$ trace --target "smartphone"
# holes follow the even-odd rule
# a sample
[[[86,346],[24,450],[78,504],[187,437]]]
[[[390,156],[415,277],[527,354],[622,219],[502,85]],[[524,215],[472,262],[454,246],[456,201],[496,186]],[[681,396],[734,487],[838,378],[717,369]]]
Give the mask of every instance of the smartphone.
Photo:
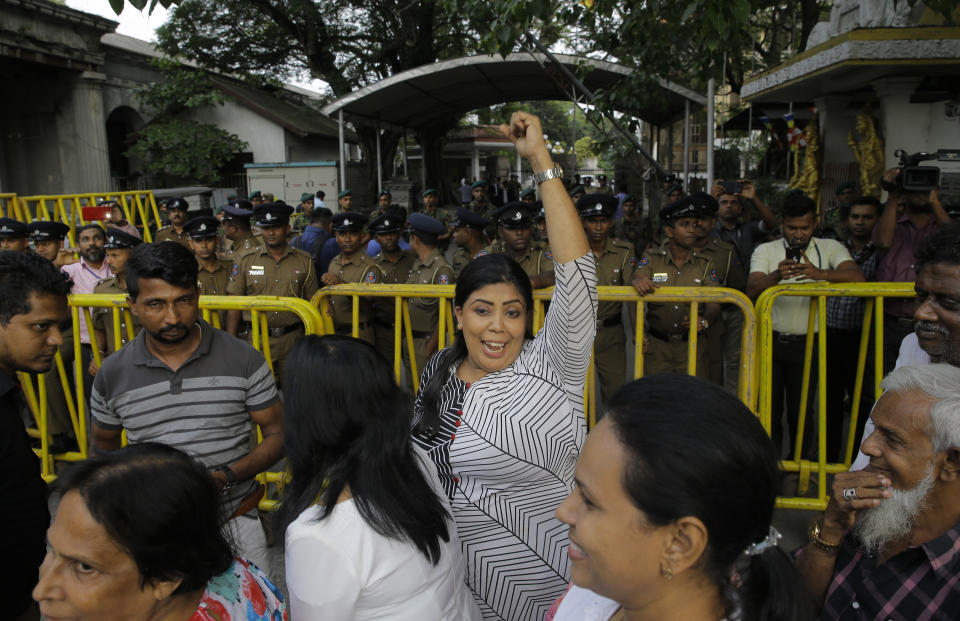
[[[741,183],[737,181],[724,181],[720,183],[726,193],[737,195],[742,193],[743,188]]]
[[[786,258],[794,261],[799,263],[802,258],[802,250],[799,248],[789,248],[789,246],[786,250]]]

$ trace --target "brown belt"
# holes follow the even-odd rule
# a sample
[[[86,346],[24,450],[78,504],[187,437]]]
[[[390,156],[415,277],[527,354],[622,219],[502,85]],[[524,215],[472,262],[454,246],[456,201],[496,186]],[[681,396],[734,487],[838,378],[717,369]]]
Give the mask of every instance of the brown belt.
[[[244,515],[257,507],[260,501],[263,497],[265,493],[265,487],[261,484],[258,483],[256,489],[250,494],[242,499],[238,507],[232,515],[227,519],[233,519]]]

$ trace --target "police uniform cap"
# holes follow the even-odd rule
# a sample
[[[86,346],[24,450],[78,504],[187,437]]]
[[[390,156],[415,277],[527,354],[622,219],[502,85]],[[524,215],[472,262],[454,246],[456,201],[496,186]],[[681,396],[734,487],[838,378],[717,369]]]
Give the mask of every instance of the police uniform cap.
[[[408,220],[409,228],[414,231],[424,234],[437,236],[445,233],[446,229],[440,221],[423,213],[414,213],[409,216]]]
[[[244,205],[252,207],[249,201],[244,200],[240,200],[233,204],[227,204],[223,209],[223,218],[226,220],[248,220],[253,214],[252,209],[244,207]]]
[[[607,176],[605,174],[602,174],[598,175],[598,180],[601,181],[605,181],[607,180]]]
[[[120,207],[120,203],[116,200],[112,199],[98,199],[97,204],[98,207],[111,207],[115,206]]]
[[[437,190],[432,188],[427,188],[429,189],[424,190],[422,194],[424,197],[432,195],[437,195]]]
[[[345,189],[338,194],[338,200],[343,198],[347,196],[352,196],[352,192],[350,188],[346,189]]]
[[[595,194],[586,194],[577,201],[576,207],[581,217],[586,218],[598,216],[605,217],[612,217],[616,211],[618,206],[618,198],[608,194],[597,193]]]
[[[142,243],[141,239],[120,229],[111,227],[106,229],[106,240],[104,246],[105,249],[131,249]]]
[[[197,239],[217,236],[217,232],[219,227],[219,222],[214,216],[198,216],[188,221],[183,228],[191,238]]]
[[[181,210],[185,212],[189,210],[189,205],[187,201],[182,197],[175,197],[170,200],[167,204],[167,211],[175,209]]]
[[[482,187],[487,187],[488,183],[484,180],[479,180],[474,182],[471,186],[472,189],[476,189]]]
[[[585,193],[585,189],[583,185],[576,185],[571,188],[571,189],[569,193],[571,197],[578,193]]]
[[[667,190],[665,194],[668,196],[673,193],[678,191],[682,193],[683,191],[683,187],[679,184],[672,184]]]
[[[27,225],[17,220],[8,217],[0,218],[0,238],[24,238],[28,237],[28,232]]]
[[[378,199],[383,196],[388,196],[392,197],[392,195],[389,191],[383,190],[377,196]]]
[[[636,202],[636,198],[633,194],[629,194],[624,197],[623,202]]]
[[[254,200],[256,198],[261,198],[262,196],[262,192],[260,191],[254,191],[249,194],[248,199],[250,201]]]
[[[535,196],[536,194],[536,189],[532,187],[523,190],[520,194],[520,199],[524,198],[528,196]]]
[[[313,194],[307,193],[302,193],[299,202],[302,203],[308,201],[309,199],[311,202],[313,198]]]
[[[352,212],[342,212],[333,216],[331,220],[332,226],[334,231],[362,230],[367,223],[367,217],[361,214]]]
[[[529,207],[534,214],[533,218],[535,222],[536,221],[545,220],[545,212],[542,200],[538,200],[530,205]]]
[[[509,229],[518,228],[525,228],[530,226],[531,221],[526,204],[519,201],[513,201],[494,211],[493,215],[497,217],[497,221],[499,225]]]
[[[36,221],[28,224],[27,227],[32,241],[64,240],[70,229],[66,224],[54,221]]]
[[[369,223],[368,228],[373,234],[380,234],[398,231],[402,230],[403,220],[397,213],[393,212],[388,212],[380,215]]]
[[[481,230],[490,224],[489,220],[463,207],[458,207],[456,211],[456,216],[455,227],[467,227]]]
[[[675,220],[688,217],[698,217],[702,211],[695,203],[692,196],[686,196],[673,202],[662,208],[659,212],[659,216],[660,220],[666,223],[670,223]]]
[[[286,224],[289,220],[290,215],[293,213],[293,208],[281,202],[268,202],[257,206],[254,212],[254,218],[257,224],[261,226],[276,226]]]
[[[835,194],[838,195],[843,192],[849,189],[856,189],[856,184],[852,181],[847,181],[839,184],[835,190]]]
[[[717,213],[719,206],[718,201],[712,196],[704,192],[696,192],[688,197],[698,212],[696,215],[707,215],[711,216]]]

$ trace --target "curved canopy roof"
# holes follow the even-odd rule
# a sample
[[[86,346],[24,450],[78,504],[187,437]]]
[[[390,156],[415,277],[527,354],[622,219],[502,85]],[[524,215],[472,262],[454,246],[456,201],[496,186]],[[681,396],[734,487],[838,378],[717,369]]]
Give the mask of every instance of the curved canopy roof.
[[[515,101],[568,100],[571,93],[569,79],[543,54],[514,53],[507,56],[472,56],[442,61],[405,71],[363,88],[324,107],[323,112],[332,116],[342,111],[345,117],[357,122],[377,122],[415,130],[436,123],[438,119],[457,117],[477,108]],[[686,99],[705,107],[707,102],[705,96],[687,88],[659,79],[662,103],[649,105],[644,109],[624,111],[653,124],[664,124],[682,117]],[[632,76],[634,71],[616,64],[582,57],[554,54],[554,58],[574,73],[580,64],[590,65],[591,70],[582,81],[591,91],[610,88]]]

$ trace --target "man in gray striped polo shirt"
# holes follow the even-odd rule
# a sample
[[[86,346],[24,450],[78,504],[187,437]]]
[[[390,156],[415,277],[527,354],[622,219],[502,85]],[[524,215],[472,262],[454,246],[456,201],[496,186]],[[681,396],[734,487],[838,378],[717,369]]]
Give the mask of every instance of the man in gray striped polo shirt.
[[[96,377],[91,397],[94,447],[99,451],[120,448],[122,430],[126,430],[129,443],[154,441],[180,448],[207,466],[222,491],[221,502],[240,555],[250,560],[269,573],[264,537],[255,508],[261,489],[253,477],[278,461],[283,453],[282,409],[272,374],[262,354],[244,342],[212,327],[200,318],[197,283],[198,265],[188,249],[174,242],[143,244],[135,249],[125,268],[131,311],[144,327],[137,337],[106,360]],[[263,442],[250,451],[251,420],[262,428]]]

